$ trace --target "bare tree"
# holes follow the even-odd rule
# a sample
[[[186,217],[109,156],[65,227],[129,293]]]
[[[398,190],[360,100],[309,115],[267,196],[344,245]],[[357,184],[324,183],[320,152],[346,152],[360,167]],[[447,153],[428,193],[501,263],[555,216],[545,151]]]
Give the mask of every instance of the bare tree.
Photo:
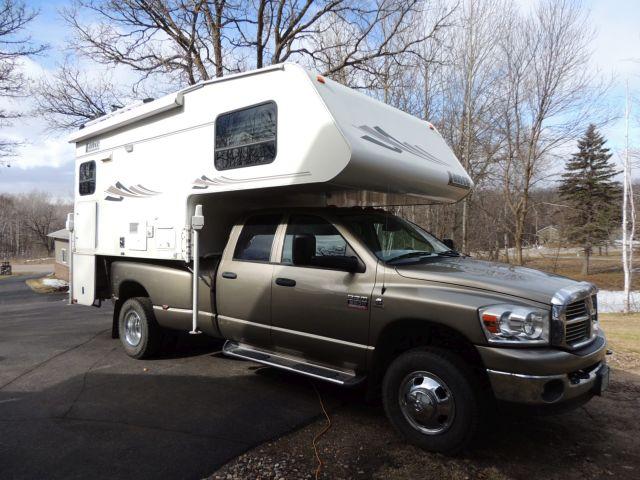
[[[66,62],[49,78],[43,77],[36,83],[35,88],[36,113],[46,118],[51,130],[65,130],[79,127],[89,121],[122,106],[123,99],[127,98],[127,92],[117,86],[105,75],[98,79],[89,77],[73,64]]]
[[[513,218],[513,236],[517,263],[523,264],[522,254],[526,219],[529,212],[531,191],[544,174],[544,168],[553,158],[554,150],[575,138],[586,123],[589,110],[602,92],[602,86],[596,82],[596,73],[589,67],[590,47],[593,31],[589,26],[587,14],[572,0],[547,0],[538,4],[531,17],[515,16],[509,33],[502,45],[505,62],[502,115],[500,121],[504,143],[502,155],[502,176],[504,196]]]
[[[0,5],[0,97],[11,98],[19,97],[24,94],[26,81],[24,74],[21,68],[21,63],[24,59],[37,54],[44,50],[45,46],[34,43],[29,35],[25,34],[25,27],[36,17],[37,12],[27,8],[23,2],[12,0],[1,0]],[[5,139],[0,139],[0,166],[6,163],[9,157],[13,156],[17,142]],[[0,107],[0,127],[10,126],[12,121],[22,114]]]
[[[488,174],[490,168],[495,161],[500,141],[496,140],[494,119],[498,111],[499,92],[496,87],[500,68],[499,41],[503,35],[510,11],[509,4],[501,0],[482,1],[476,0],[464,0],[458,12],[459,29],[450,31],[450,45],[445,92],[447,104],[444,108],[443,122],[448,123],[447,133],[452,147],[478,187]],[[462,251],[467,251],[470,195],[463,200],[460,223]]]
[[[110,66],[123,66],[137,74],[137,79],[131,87],[135,95],[153,77],[155,83],[159,79],[175,88],[229,73],[286,61],[294,61],[315,67],[323,73],[343,80],[348,72],[350,79],[369,80],[376,75],[383,59],[395,62],[420,54],[421,44],[446,24],[447,12],[428,29],[415,28],[428,2],[424,0],[356,0],[258,0],[254,1],[206,0],[76,0],[72,7],[64,10],[62,15],[73,31],[72,48],[79,57]],[[81,123],[83,118],[104,113],[103,103],[110,103],[121,96],[122,91],[114,92],[113,85],[96,78],[91,87],[79,74],[77,70],[67,64],[52,78],[41,83],[37,94],[40,113],[53,113],[52,128],[66,128]],[[372,83],[362,83],[364,88]],[[68,114],[69,120],[61,119]]]
[[[27,194],[17,195],[0,194],[0,258],[6,258],[37,255],[42,253],[51,254],[54,242],[47,236],[50,232],[63,227],[66,214],[72,206],[58,200],[54,200],[49,194],[42,192],[32,192]]]
[[[630,159],[629,136],[630,103],[628,81],[626,87],[625,118],[625,150],[623,164],[623,172],[624,176],[623,181],[622,218],[622,258],[624,277],[624,303],[623,310],[625,314],[631,312],[631,289],[633,266],[633,247],[636,224],[636,219],[635,202],[633,201],[632,168]]]

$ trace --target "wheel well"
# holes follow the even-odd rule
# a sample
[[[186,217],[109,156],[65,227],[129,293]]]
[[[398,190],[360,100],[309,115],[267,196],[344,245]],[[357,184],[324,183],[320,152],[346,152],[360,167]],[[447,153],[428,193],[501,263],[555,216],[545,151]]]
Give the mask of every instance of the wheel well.
[[[112,323],[112,338],[119,338],[119,315],[122,304],[127,300],[134,297],[149,297],[149,295],[145,288],[137,281],[128,280],[121,283],[118,288],[118,299],[115,304]]]
[[[123,282],[119,285],[118,292],[118,297],[119,301],[123,302],[130,298],[135,297],[149,297],[149,295],[145,288],[138,282],[132,280],[128,280]]]
[[[399,320],[385,327],[378,336],[378,340],[375,346],[375,354],[371,371],[371,386],[377,388],[389,364],[402,353],[421,346],[437,346],[453,352],[459,355],[474,371],[478,371],[481,376],[485,375],[483,364],[479,354],[474,346],[464,335],[452,328],[438,323],[422,320]]]

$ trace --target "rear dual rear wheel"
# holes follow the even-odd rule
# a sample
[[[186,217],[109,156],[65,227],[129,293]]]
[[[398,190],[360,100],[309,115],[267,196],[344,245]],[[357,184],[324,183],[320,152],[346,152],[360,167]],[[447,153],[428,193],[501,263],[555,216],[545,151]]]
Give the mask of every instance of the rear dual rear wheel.
[[[161,345],[163,336],[162,331],[155,318],[152,304],[149,298],[145,297],[135,297],[125,301],[120,309],[119,316],[119,336],[126,353],[133,358],[140,359],[151,357],[157,353]]]

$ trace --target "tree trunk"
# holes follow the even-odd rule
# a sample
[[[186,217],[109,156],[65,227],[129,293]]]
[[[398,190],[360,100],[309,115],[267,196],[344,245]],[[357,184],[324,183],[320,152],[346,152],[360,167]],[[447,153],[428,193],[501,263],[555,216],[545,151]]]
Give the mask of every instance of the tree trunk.
[[[468,250],[468,216],[469,204],[468,206],[469,195],[463,199],[462,214],[462,240],[461,244],[462,246],[461,251],[465,254]]]
[[[589,246],[585,246],[583,256],[582,275],[584,276],[589,275],[589,264],[591,251],[591,247]]]

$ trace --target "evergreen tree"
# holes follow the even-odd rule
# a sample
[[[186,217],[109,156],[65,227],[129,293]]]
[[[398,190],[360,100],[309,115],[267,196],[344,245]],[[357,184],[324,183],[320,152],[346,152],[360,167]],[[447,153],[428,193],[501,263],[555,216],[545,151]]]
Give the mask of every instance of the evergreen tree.
[[[593,247],[605,243],[620,217],[621,183],[613,179],[618,173],[610,160],[612,155],[605,145],[606,141],[592,123],[578,142],[578,150],[566,164],[559,189],[560,194],[571,206],[569,234],[571,240],[581,245],[584,250],[584,259],[582,273],[586,276],[589,272],[589,260]]]

